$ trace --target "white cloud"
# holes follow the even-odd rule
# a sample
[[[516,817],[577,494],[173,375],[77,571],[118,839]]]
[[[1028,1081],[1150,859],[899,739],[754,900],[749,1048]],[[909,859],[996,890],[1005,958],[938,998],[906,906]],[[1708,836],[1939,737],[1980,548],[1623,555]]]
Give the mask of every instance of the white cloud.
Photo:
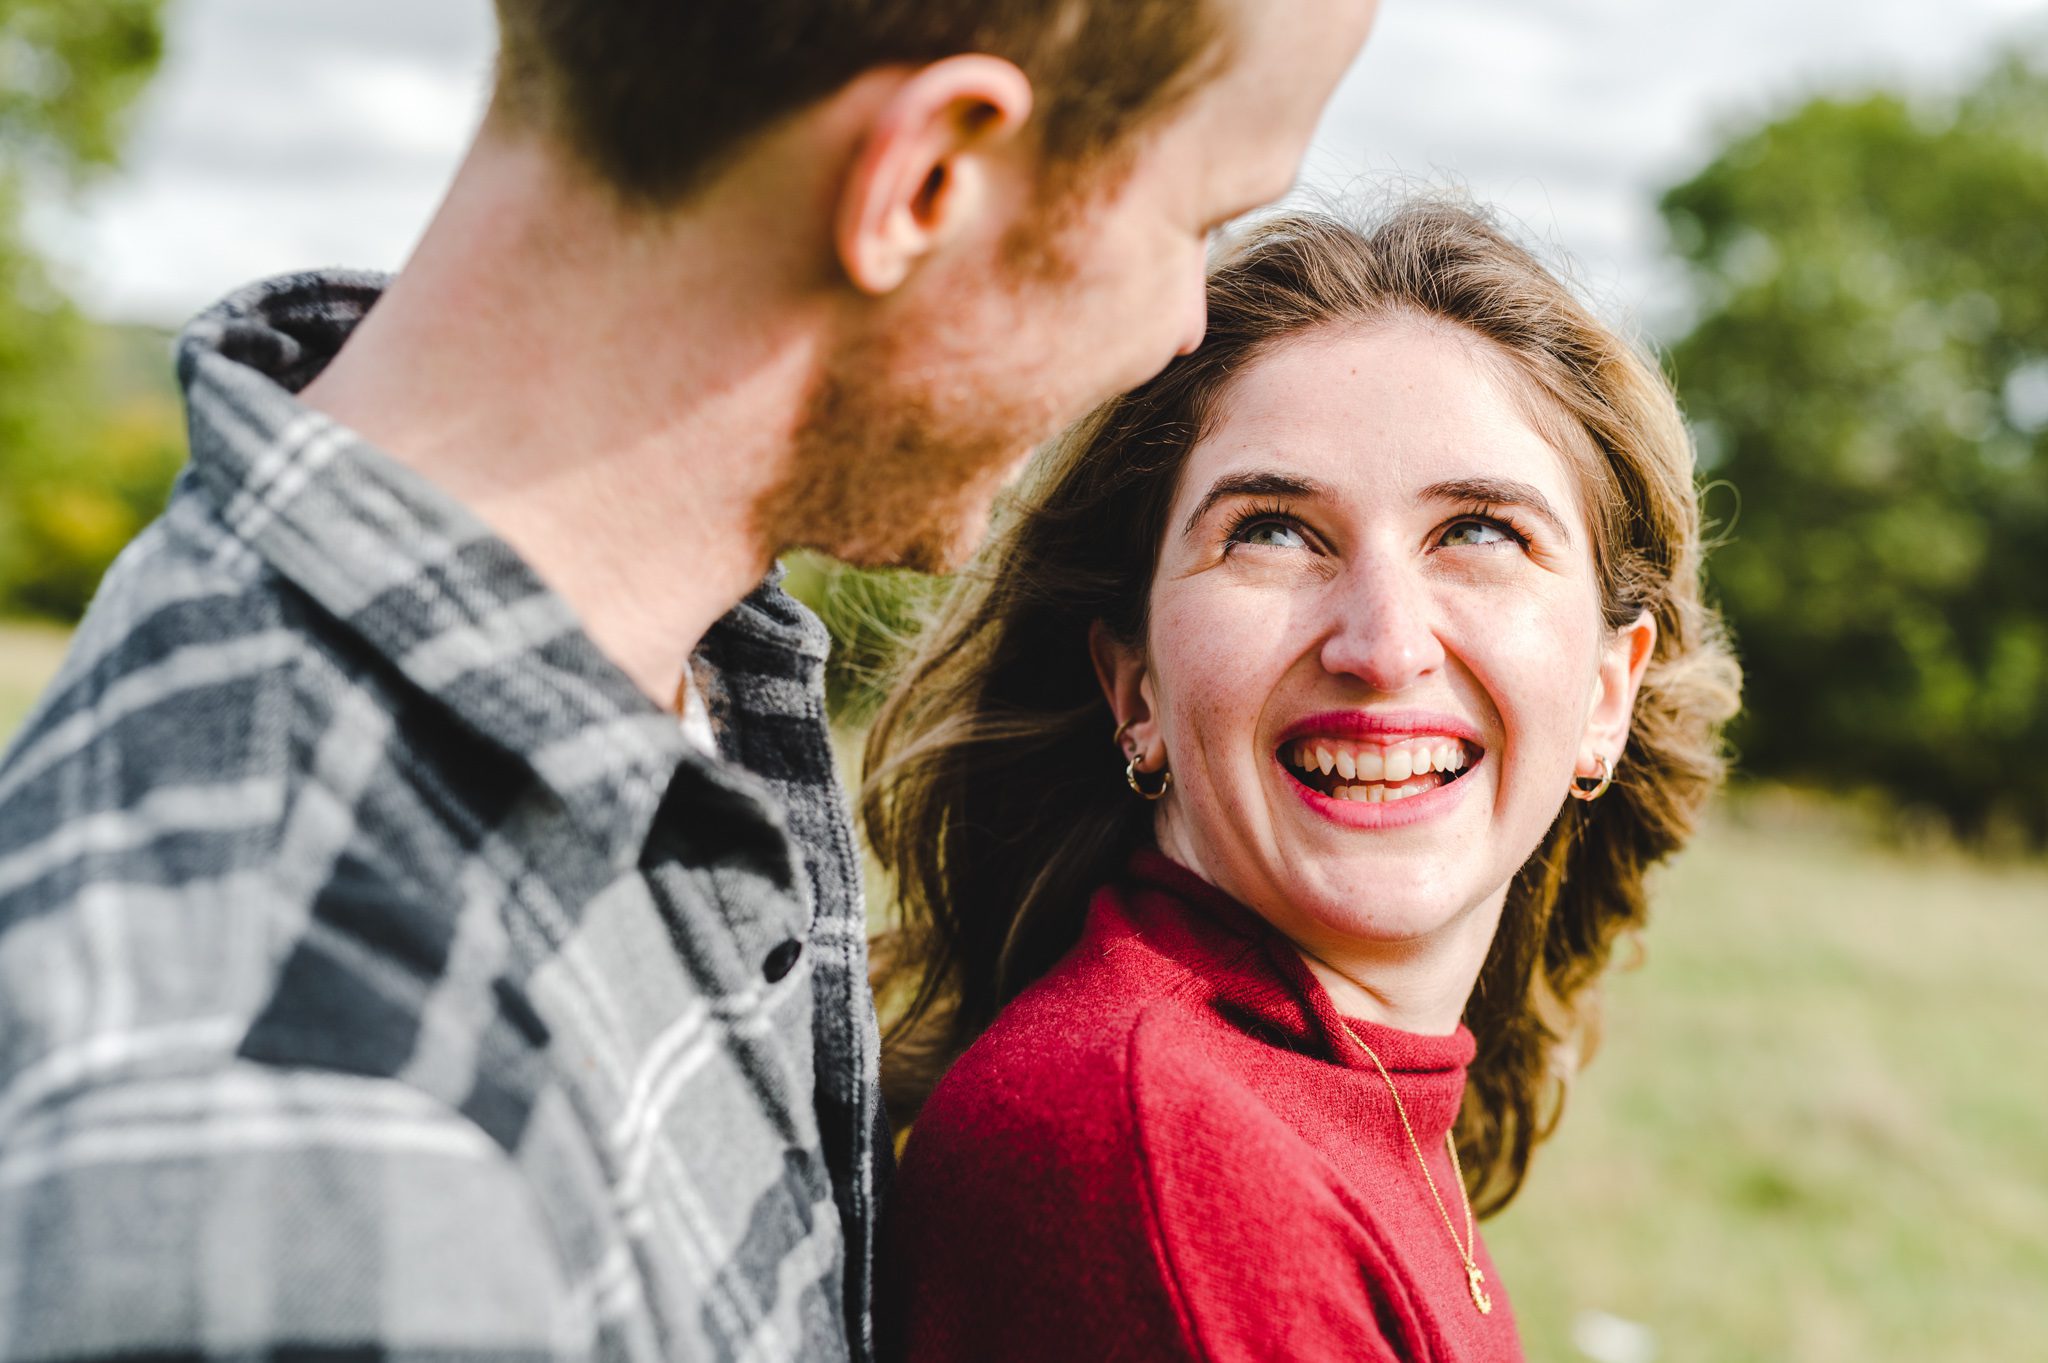
[[[482,112],[491,48],[488,0],[354,0],[347,6],[280,4],[273,0],[187,0],[171,7],[166,63],[138,110],[125,174],[87,190],[74,204],[41,204],[30,224],[86,307],[110,317],[174,324],[250,277],[334,262],[394,269],[404,260]]]
[[[1714,6],[1655,0],[1384,0],[1378,31],[1326,114],[1304,181],[1325,189],[1391,171],[1459,181],[1524,224],[1535,242],[1563,248],[1611,314],[1669,316],[1677,294],[1652,205],[1656,191],[1700,165],[1720,132],[1815,91],[1897,80],[1937,87],[1972,65],[1996,37],[2040,12],[2034,0],[1723,0]],[[142,108],[127,174],[69,206],[43,204],[34,223],[89,306],[105,315],[173,322],[252,276],[316,263],[396,267],[422,227],[480,114],[491,50],[488,0],[353,0],[345,6],[254,0],[184,0],[171,8],[170,56]]]
[[[1325,115],[1303,181],[1322,190],[1352,182],[1361,173],[1391,170],[1454,183],[1518,221],[1534,244],[1563,249],[1610,316],[1668,323],[1683,312],[1678,275],[1665,256],[1655,196],[1705,164],[1717,137],[1818,93],[1890,85],[1934,89],[1954,82],[2038,7],[2018,0],[1956,0],[1942,7],[1911,0],[1723,0],[1717,6],[1608,0],[1386,0],[1379,28]]]

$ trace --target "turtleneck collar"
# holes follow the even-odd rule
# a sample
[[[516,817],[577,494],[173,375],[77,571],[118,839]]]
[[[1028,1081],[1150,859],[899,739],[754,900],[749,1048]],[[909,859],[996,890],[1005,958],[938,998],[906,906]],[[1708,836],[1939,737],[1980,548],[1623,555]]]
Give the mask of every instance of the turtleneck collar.
[[[1354,1072],[1368,1091],[1383,1090],[1380,1075],[1359,1041],[1370,1047],[1396,1082],[1418,1140],[1438,1143],[1455,1122],[1477,1042],[1462,1024],[1450,1035],[1424,1035],[1342,1015],[1292,943],[1255,912],[1155,849],[1136,851],[1121,882],[1107,886],[1095,909],[1098,919],[1113,915],[1154,950],[1185,968],[1209,990],[1210,1003],[1237,1026],[1283,1048]]]

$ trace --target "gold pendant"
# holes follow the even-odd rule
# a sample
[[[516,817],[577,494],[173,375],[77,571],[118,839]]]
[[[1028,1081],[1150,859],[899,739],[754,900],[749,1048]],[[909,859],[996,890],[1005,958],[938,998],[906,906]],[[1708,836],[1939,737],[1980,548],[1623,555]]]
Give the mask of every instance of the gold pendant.
[[[1467,1263],[1469,1289],[1477,1309],[1483,1314],[1490,1314],[1492,1303],[1483,1285],[1484,1275],[1476,1263]]]

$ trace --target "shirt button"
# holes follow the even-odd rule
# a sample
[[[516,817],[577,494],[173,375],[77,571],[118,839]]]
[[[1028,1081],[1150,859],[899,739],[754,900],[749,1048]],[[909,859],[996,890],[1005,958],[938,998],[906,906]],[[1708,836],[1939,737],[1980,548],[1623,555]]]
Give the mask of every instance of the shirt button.
[[[767,981],[771,983],[779,982],[789,974],[799,958],[802,945],[800,941],[792,939],[781,943],[770,951],[764,961],[763,972]]]

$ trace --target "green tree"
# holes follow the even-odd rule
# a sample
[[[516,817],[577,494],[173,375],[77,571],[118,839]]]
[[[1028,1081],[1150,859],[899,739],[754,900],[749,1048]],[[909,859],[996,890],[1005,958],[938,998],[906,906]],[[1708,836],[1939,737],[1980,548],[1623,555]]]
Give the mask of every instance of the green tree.
[[[1881,788],[1904,802],[1941,809],[1967,834],[2001,823],[2048,840],[2048,61],[2024,51],[2003,58],[1974,88],[1937,107],[1890,94],[1819,101],[1732,139],[1703,172],[1664,195],[1660,209],[1697,288],[1698,321],[1671,357],[1710,474],[1734,485],[1741,509],[1711,569],[1746,660],[1748,710],[1737,735],[1748,770],[1806,782]]]
[[[97,378],[107,345],[79,315],[21,231],[21,210],[29,193],[66,193],[115,164],[126,112],[160,60],[162,0],[0,0],[0,607],[70,615],[81,609],[107,560],[153,511],[176,464],[175,427],[160,403],[115,402]]]

